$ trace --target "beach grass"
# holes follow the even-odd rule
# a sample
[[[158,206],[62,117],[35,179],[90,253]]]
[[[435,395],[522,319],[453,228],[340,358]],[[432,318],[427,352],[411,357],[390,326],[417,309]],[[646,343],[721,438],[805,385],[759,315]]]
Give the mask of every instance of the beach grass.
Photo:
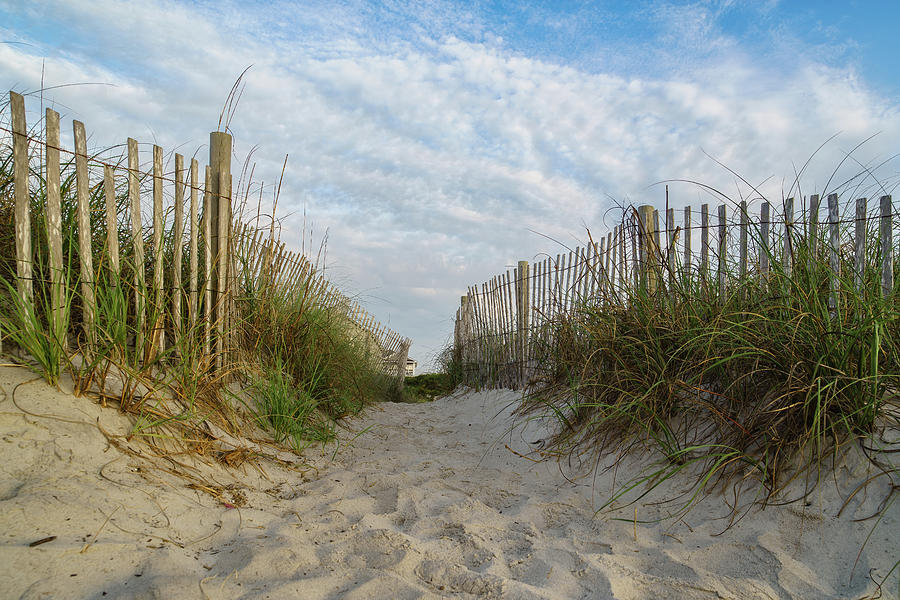
[[[627,455],[653,456],[639,478],[622,482],[602,508],[619,507],[635,502],[674,474],[691,474],[690,492],[675,501],[672,517],[690,509],[702,496],[716,491],[730,497],[735,509],[743,492],[762,505],[785,500],[787,490],[801,490],[797,497],[806,498],[834,467],[850,444],[862,449],[876,470],[875,478],[886,477],[897,490],[898,467],[893,459],[900,429],[900,310],[900,294],[882,295],[881,273],[872,263],[858,279],[854,274],[851,247],[840,248],[841,268],[835,276],[822,249],[826,248],[824,234],[814,241],[801,236],[793,241],[793,268],[787,273],[774,247],[770,249],[769,274],[743,273],[735,261],[725,262],[727,284],[722,294],[712,276],[684,269],[677,262],[671,271],[661,255],[655,263],[660,286],[655,291],[645,284],[630,290],[621,302],[599,304],[586,299],[570,311],[555,311],[540,336],[538,373],[524,397],[521,413],[553,416],[559,428],[547,451],[558,456],[580,456],[592,464],[603,458],[611,459],[612,468]],[[877,230],[868,228],[868,256],[878,256]],[[837,304],[828,304],[833,282],[837,285]]]
[[[409,402],[431,402],[438,398],[451,394],[456,387],[456,383],[451,375],[445,372],[436,372],[434,373],[426,373],[414,376],[406,377],[403,389],[404,393],[402,401]]]
[[[272,285],[266,278],[249,276],[245,257],[239,253],[233,317],[224,334],[231,341],[226,368],[215,369],[217,355],[203,351],[207,332],[201,319],[184,319],[178,332],[172,312],[173,290],[171,273],[176,243],[184,245],[182,273],[189,269],[186,239],[175,240],[171,207],[165,218],[166,226],[160,246],[155,249],[151,230],[143,228],[144,257],[142,265],[136,264],[130,224],[121,215],[127,214],[128,198],[122,176],[115,191],[121,269],[113,272],[107,246],[106,206],[102,181],[90,186],[89,197],[95,299],[93,320],[84,327],[84,305],[77,266],[80,262],[77,232],[74,161],[61,163],[62,228],[65,299],[60,311],[51,310],[49,254],[45,211],[46,196],[44,155],[31,146],[29,185],[34,266],[35,304],[20,301],[16,288],[13,181],[11,139],[0,137],[0,326],[5,348],[55,386],[63,372],[71,372],[78,393],[95,393],[137,416],[134,434],[171,446],[192,445],[202,429],[201,423],[210,419],[230,432],[263,428],[279,442],[295,450],[334,438],[337,421],[387,397],[402,387],[397,378],[384,374],[378,343],[338,308],[328,306],[309,284],[302,292]],[[156,298],[151,286],[157,251],[163,255],[164,294]],[[113,164],[123,164],[122,148],[110,148],[91,153]],[[137,322],[135,299],[143,297],[147,311],[144,323]],[[234,196],[246,198],[253,183],[248,177]],[[159,345],[159,331],[164,333],[167,344]],[[140,265],[145,276],[134,277]],[[280,227],[265,226],[274,234]],[[162,323],[155,332],[149,324]],[[118,385],[107,385],[113,375]]]

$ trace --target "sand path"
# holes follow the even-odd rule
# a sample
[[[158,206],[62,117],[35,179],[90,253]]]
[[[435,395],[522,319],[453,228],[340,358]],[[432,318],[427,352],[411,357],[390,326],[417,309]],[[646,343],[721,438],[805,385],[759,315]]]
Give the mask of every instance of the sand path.
[[[0,367],[0,383],[7,396],[0,404],[0,583],[0,596],[12,598],[444,598],[697,598],[857,598],[876,591],[871,578],[882,579],[900,554],[897,506],[888,511],[849,579],[852,564],[873,523],[854,523],[880,500],[877,488],[855,500],[838,519],[839,496],[822,492],[811,506],[776,507],[752,512],[724,534],[722,501],[706,500],[679,522],[633,523],[634,507],[595,516],[595,507],[606,499],[610,476],[567,481],[556,463],[537,463],[517,455],[531,452],[545,433],[537,423],[510,432],[509,406],[517,397],[511,392],[470,393],[422,405],[383,404],[352,422],[333,461],[333,447],[308,452],[311,467],[304,474],[263,462],[266,476],[246,465],[237,471],[198,466],[198,475],[223,487],[227,504],[108,445],[95,423],[112,432],[125,432],[128,422],[113,410],[50,388],[40,381],[22,384],[15,393],[18,406],[41,417],[26,415],[10,401],[13,387],[32,378],[25,370]],[[659,509],[639,504],[638,519],[652,519]],[[890,598],[898,584],[894,574],[885,593]],[[51,536],[56,539],[32,547],[28,544]]]

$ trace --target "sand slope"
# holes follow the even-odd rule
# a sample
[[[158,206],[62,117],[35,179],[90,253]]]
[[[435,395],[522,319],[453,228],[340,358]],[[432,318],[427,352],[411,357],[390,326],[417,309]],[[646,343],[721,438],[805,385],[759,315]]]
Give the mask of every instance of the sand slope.
[[[706,500],[679,522],[634,524],[634,507],[593,515],[608,496],[612,473],[569,481],[555,462],[537,463],[517,455],[530,453],[546,433],[537,422],[510,432],[511,392],[470,393],[421,405],[384,404],[353,421],[333,462],[333,447],[309,451],[305,473],[263,461],[264,472],[246,465],[238,470],[199,466],[196,475],[223,490],[220,500],[109,445],[95,423],[112,433],[127,432],[128,421],[114,411],[50,388],[40,380],[19,386],[15,398],[21,409],[54,417],[25,415],[11,402],[12,389],[33,376],[25,370],[0,366],[0,383],[7,396],[0,403],[0,596],[12,598],[471,598],[857,598],[878,591],[871,578],[881,580],[900,555],[900,503],[894,502],[869,541],[850,580],[851,567],[874,522],[852,521],[871,512],[887,491],[880,479],[867,493],[857,495],[839,519],[835,515],[842,502],[833,485],[813,495],[811,506],[795,505],[750,512],[723,535],[727,510],[719,499]],[[657,507],[638,504],[637,519],[648,520],[660,513]],[[885,597],[896,595],[897,574],[888,579]],[[865,477],[864,466],[841,477]],[[56,539],[33,547],[28,544],[50,536]]]

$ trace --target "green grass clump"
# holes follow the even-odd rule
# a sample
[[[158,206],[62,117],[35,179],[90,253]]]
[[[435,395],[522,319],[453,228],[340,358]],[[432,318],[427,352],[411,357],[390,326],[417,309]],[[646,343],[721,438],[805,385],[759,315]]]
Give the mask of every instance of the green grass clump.
[[[52,385],[56,385],[62,372],[62,365],[67,359],[64,342],[69,323],[71,294],[67,296],[56,312],[50,309],[50,302],[42,292],[34,300],[37,305],[24,301],[10,282],[4,279],[3,283],[6,288],[5,308],[0,315],[0,336],[5,337],[19,347],[37,363],[27,365],[41,375]]]
[[[299,387],[295,384],[291,376],[283,370],[284,364],[280,358],[276,358],[271,365],[266,368],[264,374],[256,379],[253,384],[254,396],[258,418],[261,425],[274,431],[276,441],[280,443],[289,443],[295,450],[299,451],[312,442],[329,442],[334,436],[334,423],[319,407],[324,404],[322,399],[316,397],[316,380],[309,381],[312,385],[310,389]]]
[[[380,367],[381,356],[368,334],[357,327],[338,309],[321,307],[303,291],[290,297],[272,292],[263,286],[253,291],[239,303],[241,307],[240,332],[243,347],[248,349],[248,360],[256,364],[263,375],[256,377],[254,409],[261,423],[269,424],[279,439],[289,439],[296,448],[303,444],[299,441],[316,442],[331,441],[335,435],[334,421],[357,413],[367,404],[383,399],[393,392],[394,378],[384,374]]]
[[[439,372],[447,376],[448,380],[447,384],[450,388],[454,389],[465,381],[465,370],[462,357],[462,349],[452,346],[447,346],[438,354],[436,362]]]
[[[410,377],[405,377],[404,394],[402,401],[414,403],[429,402],[452,393],[456,386],[452,376],[447,373],[428,373]]]
[[[84,329],[85,305],[80,283],[74,164],[62,153],[61,202],[65,296],[61,312],[50,311],[50,274],[46,216],[45,158],[38,143],[30,146],[29,194],[34,262],[34,306],[19,301],[16,289],[14,211],[11,138],[0,133],[0,296],[0,326],[6,351],[19,351],[18,358],[54,384],[67,367],[75,380],[77,393],[95,393],[137,416],[134,433],[177,451],[186,447],[206,453],[210,435],[202,423],[209,420],[232,435],[261,425],[280,442],[298,450],[309,444],[333,440],[339,419],[356,413],[367,404],[400,392],[397,380],[383,373],[381,350],[373,336],[349,320],[347,308],[322,295],[315,268],[308,271],[306,281],[275,285],[278,275],[269,269],[253,270],[247,244],[236,244],[232,316],[225,328],[227,354],[224,368],[214,368],[219,356],[202,351],[208,333],[201,319],[192,325],[186,299],[181,303],[183,322],[179,328],[173,318],[173,302],[187,291],[189,267],[188,226],[185,222],[183,239],[175,239],[171,205],[160,245],[154,247],[151,227],[141,229],[145,254],[140,264],[136,260],[126,179],[122,170],[116,171],[115,203],[121,270],[110,269],[104,189],[94,164],[90,164],[89,211],[95,299],[93,324]],[[173,249],[182,244],[182,290],[173,290]],[[156,256],[163,255],[163,292],[158,298],[152,289]],[[140,175],[143,219],[148,220],[149,177]],[[120,147],[98,152],[108,164],[124,164]],[[200,316],[204,314],[204,256],[199,257]],[[161,322],[167,344],[160,348],[150,326]],[[139,327],[135,302],[141,298],[146,308],[145,324]],[[123,383],[119,391],[108,390],[107,377],[112,374]],[[235,190],[235,207],[247,192]],[[36,129],[31,135],[41,138],[44,132]],[[135,275],[143,268],[142,283]],[[201,231],[199,249],[205,247]],[[273,248],[278,240],[266,240]]]
[[[831,269],[819,250],[825,241],[794,239],[795,265],[789,275],[772,255],[773,269],[764,284],[752,271],[742,279],[737,265],[729,265],[725,293],[720,295],[715,282],[681,270],[669,274],[660,267],[661,289],[636,288],[622,304],[606,305],[584,302],[573,311],[558,313],[542,336],[540,376],[524,399],[522,412],[555,415],[560,425],[552,446],[559,455],[588,453],[620,459],[630,452],[650,450],[661,458],[638,479],[652,489],[677,472],[694,473],[694,492],[681,507],[687,511],[701,494],[717,490],[747,491],[766,504],[799,479],[805,480],[808,495],[845,444],[860,443],[882,475],[894,480],[899,472],[888,456],[897,450],[881,435],[887,430],[900,431],[900,292],[882,298],[880,272],[874,267],[867,269],[859,286],[853,276],[851,248],[842,249],[838,305],[829,307]],[[639,489],[629,481],[613,493],[610,504]]]

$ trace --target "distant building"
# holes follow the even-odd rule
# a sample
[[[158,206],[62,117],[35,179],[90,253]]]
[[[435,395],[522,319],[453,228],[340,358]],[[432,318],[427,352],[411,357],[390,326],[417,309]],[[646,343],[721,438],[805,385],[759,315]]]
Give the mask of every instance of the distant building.
[[[411,377],[415,375],[415,370],[417,366],[417,361],[411,358],[407,358],[406,365],[406,376]]]

